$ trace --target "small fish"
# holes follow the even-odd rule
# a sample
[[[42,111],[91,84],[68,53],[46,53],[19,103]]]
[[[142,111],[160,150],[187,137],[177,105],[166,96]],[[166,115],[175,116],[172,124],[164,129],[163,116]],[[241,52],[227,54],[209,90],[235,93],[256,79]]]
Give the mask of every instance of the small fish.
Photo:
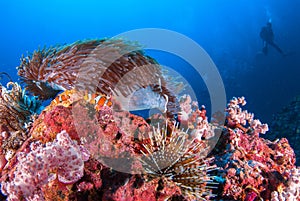
[[[111,97],[104,94],[98,93],[91,93],[85,92],[83,96],[79,93],[73,90],[68,90],[58,95],[53,101],[54,104],[56,105],[60,104],[58,105],[70,106],[72,103],[82,99],[95,106],[95,109],[98,110],[102,107],[105,106],[111,107],[113,103],[111,101]]]
[[[99,95],[94,98],[95,100],[95,109],[98,110],[102,107],[105,106],[111,107],[112,105],[112,103],[110,99],[111,97],[101,94]]]

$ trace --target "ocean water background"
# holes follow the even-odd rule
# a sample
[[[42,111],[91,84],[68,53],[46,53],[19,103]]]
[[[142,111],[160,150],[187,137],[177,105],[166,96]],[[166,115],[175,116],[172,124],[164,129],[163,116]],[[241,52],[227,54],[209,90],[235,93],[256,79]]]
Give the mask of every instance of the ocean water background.
[[[300,94],[300,61],[299,57],[300,39],[300,15],[298,11],[300,7],[300,1],[292,0],[226,0],[195,0],[191,1],[167,0],[163,1],[155,0],[138,1],[134,0],[123,1],[77,0],[11,0],[2,0],[0,4],[0,19],[1,23],[0,32],[1,39],[0,52],[0,70],[9,73],[14,81],[18,81],[16,68],[19,64],[21,55],[33,51],[39,47],[70,43],[79,40],[111,37],[126,31],[143,28],[160,28],[172,30],[188,36],[204,48],[214,61],[223,79],[228,100],[235,96],[245,96],[248,103],[246,108],[263,122],[270,122],[273,115],[290,102],[295,96]],[[164,52],[154,51],[147,51],[149,55],[155,58],[158,62],[175,70],[188,80],[197,94],[199,104],[205,104],[209,108],[210,101],[206,87],[200,77],[196,76],[191,66],[182,59]],[[276,42],[288,56],[283,57],[270,46],[268,56],[261,54],[262,42],[259,36],[260,29],[271,18]]]

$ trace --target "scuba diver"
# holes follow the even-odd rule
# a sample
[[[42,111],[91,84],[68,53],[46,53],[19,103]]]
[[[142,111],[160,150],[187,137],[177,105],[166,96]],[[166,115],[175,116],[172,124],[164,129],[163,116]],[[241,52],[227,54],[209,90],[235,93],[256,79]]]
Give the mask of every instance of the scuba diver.
[[[285,55],[278,45],[274,43],[274,34],[272,29],[272,25],[270,21],[268,22],[267,22],[266,26],[262,27],[260,34],[261,39],[262,37],[263,43],[263,48],[262,50],[265,55],[269,54],[268,53],[268,45],[269,45],[273,46],[276,50],[284,56],[286,56]]]

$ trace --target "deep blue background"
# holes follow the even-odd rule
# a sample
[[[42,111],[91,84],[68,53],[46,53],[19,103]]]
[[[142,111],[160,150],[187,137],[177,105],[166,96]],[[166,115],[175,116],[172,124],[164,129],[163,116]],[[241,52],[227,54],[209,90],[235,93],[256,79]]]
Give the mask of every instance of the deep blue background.
[[[224,81],[228,100],[234,96],[245,96],[248,102],[247,109],[254,113],[262,122],[270,122],[273,114],[277,112],[295,96],[300,93],[300,87],[299,83],[300,71],[299,47],[300,43],[300,19],[298,11],[300,7],[300,0],[202,0],[186,1],[168,0],[162,1],[156,0],[136,1],[138,0],[116,1],[111,0],[103,1],[51,0],[40,1],[5,0],[0,2],[0,19],[1,23],[0,32],[1,43],[0,50],[0,71],[5,71],[12,75],[17,80],[15,67],[19,65],[20,56],[41,47],[59,44],[71,43],[77,40],[110,37],[129,30],[140,28],[164,28],[182,33],[199,43],[209,54],[217,66]],[[189,80],[198,94],[200,103],[209,103],[208,97],[205,86],[193,74],[188,64],[172,55],[156,52],[149,52],[150,56],[154,56],[158,61],[178,71]],[[270,17],[272,20],[276,43],[289,55],[283,59],[272,47],[268,56],[261,55],[262,42],[259,36],[260,28],[267,22]]]

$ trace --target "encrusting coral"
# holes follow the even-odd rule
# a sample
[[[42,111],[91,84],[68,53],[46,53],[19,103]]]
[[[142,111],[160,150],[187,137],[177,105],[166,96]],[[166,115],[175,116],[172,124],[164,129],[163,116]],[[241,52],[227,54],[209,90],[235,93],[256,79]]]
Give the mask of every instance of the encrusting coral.
[[[300,200],[300,168],[298,167],[299,168],[295,168],[290,171],[290,177],[286,185],[283,185],[275,191],[272,192],[271,197],[271,201],[280,201],[282,200],[287,201],[291,201]]]
[[[207,116],[205,106],[200,106],[188,95],[176,96],[168,86],[159,65],[151,58],[145,55],[133,45],[120,40],[105,39],[79,42],[70,45],[36,51],[29,58],[23,58],[18,72],[29,91],[43,99],[52,98],[52,102],[39,113],[40,103],[37,98],[28,96],[17,83],[10,83],[7,88],[1,86],[0,108],[1,112],[1,143],[0,162],[1,190],[8,200],[56,200],[60,201],[75,200],[124,200],[135,201],[176,200],[180,201],[209,200],[256,201],[299,200],[299,169],[295,165],[295,155],[286,138],[271,142],[259,136],[267,132],[268,126],[255,119],[253,114],[242,109],[246,102],[243,97],[231,99],[224,113],[213,114],[211,122]],[[123,93],[123,98],[135,90],[139,92],[129,101],[139,101],[143,93],[151,92],[154,99],[161,98],[165,100],[151,106],[162,104],[166,109],[145,119],[123,108],[119,93]],[[96,83],[91,83],[93,76],[98,76],[96,68],[105,69]],[[12,146],[10,140],[14,133],[22,133],[21,137],[15,134],[15,139],[19,142],[18,146]],[[13,154],[7,159],[9,149],[13,149]],[[227,121],[222,126],[222,117]],[[132,75],[144,80],[136,80]],[[64,91],[56,96],[58,90]],[[149,64],[151,68],[142,68]],[[120,80],[123,86],[118,86]]]
[[[268,125],[262,124],[258,121],[252,124],[254,115],[242,110],[239,104],[245,103],[244,98],[235,98],[228,104],[227,113],[227,123],[218,143],[211,154],[215,157],[215,162],[220,168],[219,174],[223,179],[221,198],[223,199],[252,201],[257,200],[271,200],[271,195],[273,191],[281,191],[282,188],[287,188],[287,183],[295,167],[295,155],[293,150],[285,138],[272,142],[263,138],[259,137],[259,133],[265,133]],[[235,123],[230,123],[235,120]]]
[[[272,140],[279,139],[283,137],[284,137],[288,139],[290,144],[293,148],[295,152],[296,156],[296,164],[300,166],[300,148],[299,144],[300,138],[300,95],[299,95],[295,97],[294,97],[290,103],[282,108],[279,113],[274,115],[273,118],[272,122],[270,126],[270,131],[268,134],[268,139],[274,139]]]

